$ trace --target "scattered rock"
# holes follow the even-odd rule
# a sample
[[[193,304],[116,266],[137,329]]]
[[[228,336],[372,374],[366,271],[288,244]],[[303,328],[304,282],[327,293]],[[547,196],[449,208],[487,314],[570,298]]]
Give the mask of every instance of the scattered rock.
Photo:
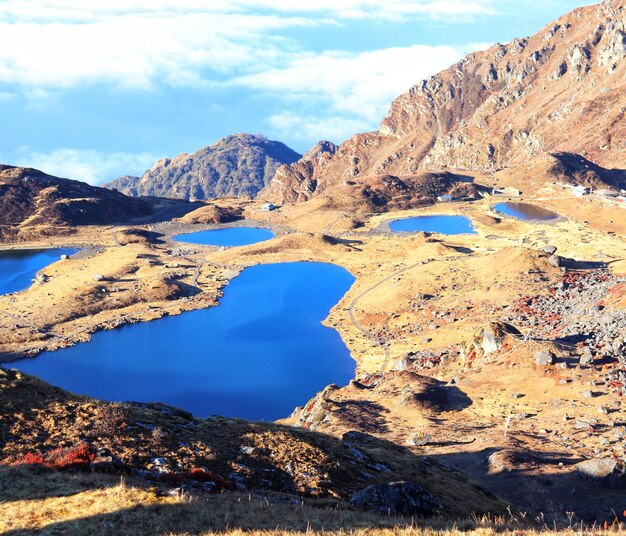
[[[548,259],[548,263],[552,266],[557,267],[557,268],[561,266],[562,259],[558,256],[556,255],[551,255]]]

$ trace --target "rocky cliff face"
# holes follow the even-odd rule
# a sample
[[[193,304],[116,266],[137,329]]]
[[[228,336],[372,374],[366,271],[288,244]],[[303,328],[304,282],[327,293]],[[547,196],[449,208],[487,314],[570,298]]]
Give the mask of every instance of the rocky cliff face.
[[[94,187],[82,182],[54,177],[34,169],[0,165],[0,238],[12,229],[21,226],[49,225],[77,225],[110,224],[148,215],[153,211],[151,205],[141,200],[130,198],[118,192],[113,192],[103,188]]]
[[[153,196],[200,200],[218,197],[254,197],[271,179],[279,166],[296,162],[301,156],[282,143],[268,140],[264,137],[245,134],[237,134],[225,138],[210,146],[191,154],[182,154],[172,159],[168,158],[160,160],[141,177],[124,176],[104,186],[134,196]]]
[[[626,169],[626,0],[606,0],[602,4],[578,9],[549,25],[531,38],[517,39],[506,45],[497,44],[485,51],[472,54],[443,72],[419,83],[395,100],[377,132],[356,135],[341,145],[324,151],[320,145],[295,165],[280,167],[271,185],[262,195],[275,201],[302,201],[318,195],[331,186],[368,177],[387,175],[410,176],[423,169],[438,170],[490,171],[523,164],[534,158],[555,152],[578,154],[603,167]]]

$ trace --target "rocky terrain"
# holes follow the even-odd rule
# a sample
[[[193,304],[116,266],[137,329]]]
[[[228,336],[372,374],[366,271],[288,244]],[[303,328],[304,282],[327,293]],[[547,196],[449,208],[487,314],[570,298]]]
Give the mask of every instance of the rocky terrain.
[[[534,36],[494,46],[487,51],[471,54],[456,65],[418,84],[395,100],[377,132],[357,134],[338,147],[322,141],[298,163],[280,168],[273,182],[263,195],[274,202],[306,200],[351,183],[365,183],[375,177],[394,176],[404,181],[422,170],[452,170],[473,175],[478,172],[496,172],[504,168],[525,167],[527,162],[555,153],[569,153],[568,162],[573,163],[582,156],[596,164],[589,169],[594,178],[613,186],[624,183],[626,124],[624,103],[626,99],[626,6],[623,0],[606,0],[601,4],[578,9],[547,26]],[[558,177],[563,158],[556,155],[557,163],[550,164],[552,180]],[[607,170],[593,174],[598,165]]]
[[[159,161],[141,177],[125,176],[115,180],[105,186],[131,196],[151,196],[198,200],[203,200],[219,197],[254,197],[271,179],[279,166],[297,161],[301,156],[282,143],[269,140],[260,135],[238,134],[229,136],[192,154],[181,154],[174,158],[166,158]]]

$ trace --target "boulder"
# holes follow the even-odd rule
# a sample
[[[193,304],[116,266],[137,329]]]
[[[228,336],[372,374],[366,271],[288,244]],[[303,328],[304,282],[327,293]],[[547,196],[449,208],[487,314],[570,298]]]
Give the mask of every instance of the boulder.
[[[350,500],[350,505],[363,510],[375,512],[386,515],[419,516],[426,517],[434,515],[439,507],[435,498],[420,485],[412,482],[390,482],[392,483],[371,485],[354,493]]]
[[[521,336],[520,331],[513,326],[504,322],[488,322],[475,333],[473,337],[463,348],[463,353],[464,365],[470,365],[473,360],[480,360],[484,357],[488,357],[496,353],[502,349],[506,338],[517,338]]]
[[[549,255],[553,255],[556,253],[557,249],[557,247],[550,245],[548,245],[543,248],[543,252]]]
[[[557,268],[561,266],[562,261],[561,257],[560,257],[555,254],[552,254],[548,259],[548,263],[552,266]]]
[[[626,489],[626,464],[618,462],[617,460],[606,458],[604,459],[591,459],[579,463],[575,466],[576,470],[580,477],[594,482],[602,487],[616,489]]]
[[[539,351],[535,353],[535,361],[538,366],[546,366],[554,364],[555,357],[553,353],[544,349],[543,351]]]
[[[411,361],[405,357],[400,359],[395,362],[393,366],[393,370],[398,371],[403,371],[407,369],[411,366]]]

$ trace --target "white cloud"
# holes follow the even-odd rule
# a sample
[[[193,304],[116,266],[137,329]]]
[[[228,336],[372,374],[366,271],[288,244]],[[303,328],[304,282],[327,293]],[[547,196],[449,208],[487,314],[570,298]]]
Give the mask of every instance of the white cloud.
[[[173,15],[183,13],[252,13],[265,12],[292,15],[303,14],[348,19],[370,17],[390,19],[422,17],[462,17],[489,14],[493,13],[495,0],[386,0],[382,2],[378,0],[285,0],[109,0],[105,2],[97,0],[23,0],[3,0],[0,10],[0,19],[17,19],[35,21],[71,21],[82,22],[129,14],[155,15]]]
[[[355,18],[388,19],[412,19],[416,17],[452,18],[493,13],[492,0],[344,0],[293,1],[289,0],[107,0],[80,0],[1,0],[0,5],[0,83],[28,86],[66,88],[81,84],[104,83],[116,86],[149,89],[157,82],[172,85],[210,85],[226,76],[274,68],[289,51],[302,51],[296,40],[280,34],[298,27],[336,24],[343,20]]]
[[[311,52],[298,39],[298,28],[349,25],[351,19],[390,20],[441,19],[448,21],[493,14],[497,0],[194,0],[0,0],[0,91],[7,89],[23,96],[32,110],[49,109],[66,89],[91,84],[154,91],[160,86],[206,88],[240,88],[267,93],[287,109],[267,119],[270,126],[285,134],[285,139],[299,139],[324,137],[339,140],[356,131],[375,128],[393,98],[419,81],[458,60],[467,51],[456,47],[418,45],[356,53],[341,51]],[[59,148],[53,152],[29,154],[26,162],[53,173],[99,182],[119,174],[134,173],[139,159],[146,168],[155,159],[121,153],[113,155]]]
[[[285,113],[272,115],[269,119],[269,125],[285,139],[302,141],[317,140],[332,140],[336,142],[341,142],[355,133],[372,129],[371,122],[361,119],[338,114],[328,115],[323,114],[319,115],[298,114],[291,112]]]
[[[158,16],[150,17],[137,14],[82,24],[62,23],[43,24],[30,22],[15,24],[0,21],[0,82],[25,86],[66,88],[81,84],[99,82],[117,86],[149,89],[157,80],[173,86],[188,85],[200,85],[238,70],[257,68],[270,62],[281,54],[280,39],[271,37],[272,31],[282,27],[315,24],[307,19],[231,15],[181,14],[173,18]]]
[[[262,89],[272,94],[281,96],[291,101],[290,112],[277,114],[270,118],[270,124],[281,134],[293,139],[308,139],[317,137],[341,141],[354,132],[374,129],[384,115],[393,99],[421,80],[446,68],[459,60],[470,51],[486,47],[478,44],[465,47],[430,46],[420,45],[401,48],[392,48],[363,53],[329,52],[318,55],[309,54],[295,55],[286,66],[239,78],[233,83]]]
[[[141,174],[157,160],[156,156],[146,152],[137,154],[122,152],[105,153],[93,150],[86,150],[70,148],[61,148],[48,152],[42,152],[32,151],[25,147],[20,150],[22,155],[14,165],[35,168],[52,175],[78,180],[94,184],[101,184],[123,175],[130,174]]]

